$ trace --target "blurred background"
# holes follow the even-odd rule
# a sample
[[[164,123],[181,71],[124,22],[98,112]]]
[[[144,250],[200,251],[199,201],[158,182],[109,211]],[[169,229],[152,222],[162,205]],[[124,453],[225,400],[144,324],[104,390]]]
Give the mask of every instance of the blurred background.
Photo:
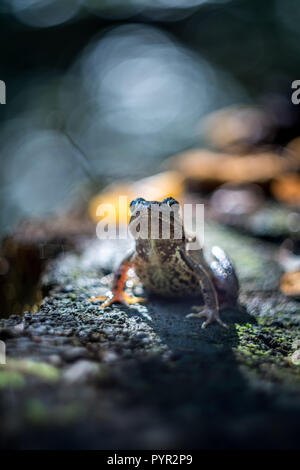
[[[203,145],[204,134],[201,126],[207,115],[216,110],[235,104],[261,107],[268,112],[259,128],[268,128],[268,134],[279,148],[298,135],[299,111],[291,102],[291,82],[299,78],[300,34],[300,3],[296,0],[214,0],[2,0],[0,6],[0,79],[5,81],[7,90],[6,105],[0,105],[0,237],[10,232],[19,220],[30,217],[45,217],[68,209],[87,186],[96,185],[97,189],[116,180],[131,180],[157,173],[163,160],[174,154]],[[270,121],[274,132],[269,134]]]

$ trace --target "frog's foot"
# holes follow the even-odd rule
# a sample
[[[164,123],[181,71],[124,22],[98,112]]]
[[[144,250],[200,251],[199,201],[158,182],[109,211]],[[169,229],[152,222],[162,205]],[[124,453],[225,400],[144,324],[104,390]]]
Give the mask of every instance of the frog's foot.
[[[141,297],[138,297],[131,295],[128,294],[123,291],[118,292],[118,291],[105,296],[99,296],[93,297],[89,300],[92,302],[96,300],[100,300],[104,302],[101,304],[101,308],[105,308],[115,303],[120,303],[127,306],[139,303],[142,303],[146,301],[146,299]]]
[[[205,307],[193,306],[192,309],[197,311],[199,313],[191,313],[186,316],[186,318],[201,318],[206,317],[206,321],[202,324],[202,328],[206,328],[209,324],[215,321],[223,327],[228,329],[228,327],[220,318],[218,310],[208,309],[210,308]]]

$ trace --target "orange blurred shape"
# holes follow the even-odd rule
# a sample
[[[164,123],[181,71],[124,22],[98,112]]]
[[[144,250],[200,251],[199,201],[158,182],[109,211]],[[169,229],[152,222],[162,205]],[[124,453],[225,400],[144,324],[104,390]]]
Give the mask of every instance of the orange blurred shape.
[[[115,212],[112,222],[121,223],[128,223],[130,217],[129,210],[129,206],[132,200],[138,197],[142,197],[147,200],[160,200],[172,196],[180,202],[183,192],[184,187],[183,182],[183,177],[177,171],[167,171],[140,180],[132,183],[115,183],[107,187],[104,191],[92,198],[89,204],[89,214],[93,220],[97,222],[103,218],[103,215],[97,215],[99,207],[105,204],[109,204],[113,205]],[[125,210],[124,209],[124,197],[128,198]],[[107,212],[104,216],[108,222],[109,213]],[[120,202],[120,196],[122,199]]]
[[[203,134],[210,145],[219,150],[234,149],[243,149],[243,146],[254,145],[264,140],[271,134],[274,124],[269,113],[261,108],[240,105],[228,107],[214,112],[208,115],[203,122]]]
[[[275,198],[280,201],[289,204],[299,206],[300,204],[300,176],[293,174],[287,174],[274,181],[271,185],[271,191]]]
[[[295,138],[289,142],[285,148],[285,152],[286,156],[291,158],[295,160],[298,164],[299,166],[300,158],[300,137],[297,137]]]
[[[300,271],[293,271],[295,272],[291,272],[283,274],[280,281],[280,286],[281,290],[285,295],[290,296],[296,296],[296,297],[300,296]]]
[[[288,159],[284,158],[273,152],[265,152],[242,155],[235,155],[207,150],[195,149],[183,153],[170,158],[168,161],[169,166],[180,172],[182,176],[188,179],[199,181],[209,181],[217,183],[255,183],[269,181],[288,169],[291,165]]]

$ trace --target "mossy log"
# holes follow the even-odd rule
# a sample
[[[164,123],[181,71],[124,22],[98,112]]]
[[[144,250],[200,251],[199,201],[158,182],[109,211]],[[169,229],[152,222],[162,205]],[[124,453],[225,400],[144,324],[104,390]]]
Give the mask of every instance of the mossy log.
[[[192,301],[184,298],[181,303],[150,298],[147,304],[128,308],[118,305],[102,310],[88,299],[94,295],[101,295],[108,287],[99,280],[111,271],[115,259],[124,253],[127,241],[98,241],[89,233],[78,230],[58,256],[48,258],[37,270],[42,276],[40,284],[45,295],[36,312],[29,311],[0,320],[0,339],[6,343],[7,364],[0,366],[0,427],[2,448],[100,448],[105,449],[148,448],[152,449],[183,448],[298,448],[300,425],[300,367],[299,363],[300,337],[300,304],[279,292],[280,268],[275,260],[276,246],[211,223],[206,226],[206,245],[218,244],[224,248],[235,262],[241,284],[240,304],[238,309],[222,311],[222,317],[229,325],[228,331],[214,324],[203,330],[199,319],[188,319],[184,316],[191,311]]]

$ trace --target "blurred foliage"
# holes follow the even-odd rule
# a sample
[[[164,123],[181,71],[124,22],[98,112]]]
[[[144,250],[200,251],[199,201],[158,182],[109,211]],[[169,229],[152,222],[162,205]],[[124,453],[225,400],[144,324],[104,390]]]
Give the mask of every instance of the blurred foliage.
[[[0,231],[7,232],[21,217],[42,216],[68,208],[84,185],[89,185],[92,178],[125,179],[154,174],[163,158],[200,144],[199,122],[208,112],[235,103],[271,104],[276,114],[285,115],[282,110],[290,107],[290,87],[298,72],[300,3],[295,0],[231,0],[208,1],[202,0],[109,0],[4,0],[0,7],[0,36],[1,42],[0,79],[7,83],[7,104],[0,107],[0,156],[2,170],[0,174]],[[286,127],[292,125],[286,117]]]

